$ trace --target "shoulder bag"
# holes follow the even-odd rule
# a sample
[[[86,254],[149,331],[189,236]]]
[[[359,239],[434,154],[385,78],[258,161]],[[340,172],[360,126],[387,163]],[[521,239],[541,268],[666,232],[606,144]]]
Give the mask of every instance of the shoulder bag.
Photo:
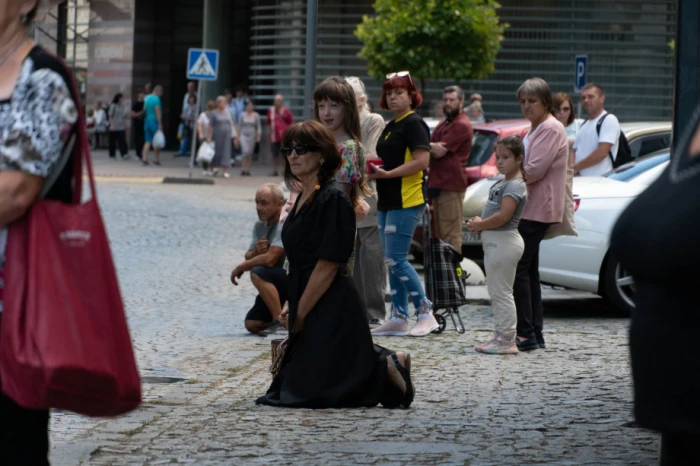
[[[574,173],[573,168],[567,168],[567,178],[565,188],[565,202],[564,215],[561,223],[552,224],[545,233],[543,240],[553,239],[559,236],[578,236],[575,224],[574,213],[573,179]]]
[[[24,217],[9,226],[5,270],[5,289],[0,337],[0,375],[3,393],[22,407],[29,409],[63,409],[90,416],[116,416],[135,409],[141,404],[141,385],[109,244],[99,208],[82,109],[77,105],[79,117],[75,125],[77,137],[72,153],[74,189],[72,203],[39,199]],[[81,202],[82,163],[86,165],[92,197],[86,203]],[[44,194],[55,180],[55,171],[45,182]],[[69,154],[55,167],[56,171],[70,158]]]

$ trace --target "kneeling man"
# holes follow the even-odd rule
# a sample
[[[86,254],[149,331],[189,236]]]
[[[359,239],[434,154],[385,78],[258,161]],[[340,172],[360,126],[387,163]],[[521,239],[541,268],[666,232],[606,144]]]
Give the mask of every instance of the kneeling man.
[[[275,184],[265,184],[258,189],[255,199],[257,212],[259,219],[254,226],[252,240],[248,251],[245,255],[245,261],[239,265],[232,271],[231,280],[234,285],[238,285],[237,281],[245,272],[250,271],[251,280],[259,293],[252,308],[247,315],[245,321],[245,327],[249,332],[259,334],[264,336],[285,328],[279,322],[282,306],[287,301],[287,275],[284,269],[285,256],[281,236],[280,215],[285,202],[284,194],[281,188]]]

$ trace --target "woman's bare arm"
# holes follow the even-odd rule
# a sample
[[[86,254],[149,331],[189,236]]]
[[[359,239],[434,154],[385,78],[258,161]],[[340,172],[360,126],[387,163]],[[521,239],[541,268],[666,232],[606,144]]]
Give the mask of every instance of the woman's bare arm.
[[[45,178],[17,171],[2,171],[0,174],[0,228],[4,227],[23,216],[26,212],[36,200],[41,190]]]

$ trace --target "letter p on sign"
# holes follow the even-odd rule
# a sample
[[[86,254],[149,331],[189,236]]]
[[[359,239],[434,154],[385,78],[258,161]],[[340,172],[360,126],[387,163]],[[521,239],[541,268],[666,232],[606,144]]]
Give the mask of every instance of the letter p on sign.
[[[587,55],[577,55],[575,58],[575,72],[574,91],[576,94],[580,94],[582,89],[585,85],[587,81]]]

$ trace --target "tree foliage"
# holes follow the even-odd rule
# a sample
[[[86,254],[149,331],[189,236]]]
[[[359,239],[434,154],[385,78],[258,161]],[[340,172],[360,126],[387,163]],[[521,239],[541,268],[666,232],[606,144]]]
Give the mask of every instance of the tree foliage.
[[[354,32],[364,46],[358,55],[367,61],[369,74],[376,79],[383,80],[388,72],[409,70],[414,78],[421,80],[428,79],[445,79],[464,80],[483,79],[494,70],[494,62],[501,45],[506,24],[499,23],[497,9],[501,6],[494,0],[375,0],[375,16],[365,16]]]

